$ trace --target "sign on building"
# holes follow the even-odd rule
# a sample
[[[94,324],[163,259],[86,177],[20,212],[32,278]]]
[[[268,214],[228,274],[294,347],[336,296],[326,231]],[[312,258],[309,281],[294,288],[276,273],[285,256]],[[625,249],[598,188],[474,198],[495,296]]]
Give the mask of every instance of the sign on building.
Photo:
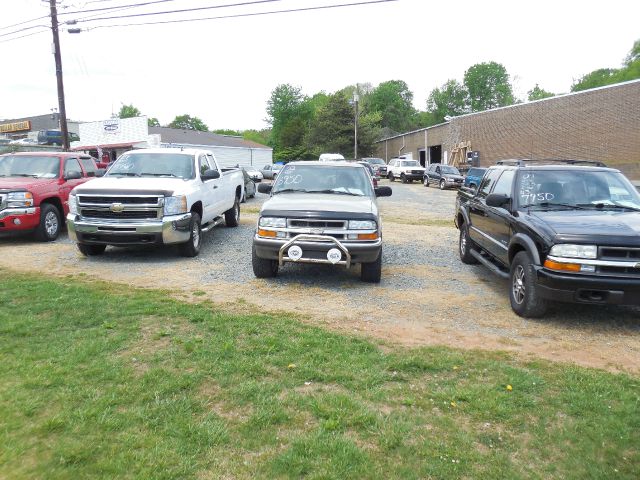
[[[14,122],[10,123],[0,124],[0,133],[7,133],[23,131],[27,131],[31,130],[31,123],[28,119],[24,121]]]

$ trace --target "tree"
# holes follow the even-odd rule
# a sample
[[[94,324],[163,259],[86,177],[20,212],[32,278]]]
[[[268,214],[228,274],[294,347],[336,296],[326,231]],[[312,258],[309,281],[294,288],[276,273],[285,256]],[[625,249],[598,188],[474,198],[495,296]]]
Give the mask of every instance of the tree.
[[[401,80],[392,80],[381,83],[373,90],[365,101],[366,111],[371,112],[379,111],[382,116],[381,125],[394,131],[399,132],[410,130],[415,126],[416,120],[416,111],[413,106],[413,94],[409,89],[407,84]]]
[[[433,89],[427,100],[427,112],[431,113],[433,124],[441,123],[445,121],[445,117],[450,116],[456,116],[468,113],[469,109],[468,104],[468,93],[464,86],[455,80],[449,80],[439,88]]]
[[[270,130],[259,130],[261,131],[253,130],[245,130],[242,135],[244,140],[252,141],[264,145],[268,145],[268,141],[270,134]]]
[[[544,89],[540,88],[538,84],[536,84],[534,88],[532,90],[528,91],[528,99],[529,101],[533,101],[551,97],[555,96],[555,94],[544,90]]]
[[[572,85],[571,91],[575,92],[598,87],[636,79],[640,78],[640,40],[636,40],[632,48],[625,59],[622,67],[618,69],[614,68],[602,68],[591,72],[583,76]]]
[[[294,127],[291,122],[295,123],[294,119],[300,114],[302,104],[305,98],[299,87],[295,87],[288,84],[279,84],[272,92],[270,98],[267,103],[267,120],[271,125],[271,144],[276,151],[279,148],[289,147],[299,145],[290,143],[292,137],[291,130]],[[283,131],[287,130],[287,138],[283,138]],[[293,135],[294,141],[299,140],[297,135]]]
[[[344,94],[338,93],[329,96],[326,103],[316,112],[315,119],[309,130],[308,139],[308,144],[310,148],[316,155],[323,152],[342,153],[346,157],[354,154],[354,113],[353,106],[349,103],[349,99]]]
[[[471,111],[476,112],[509,105],[514,104],[514,97],[508,74],[504,66],[495,62],[482,63],[471,66],[464,74],[464,85],[469,95],[469,100]]]
[[[117,113],[117,117],[122,119],[125,118],[129,118],[141,116],[141,114],[140,110],[132,105],[128,105],[122,104],[121,108],[118,114]]]
[[[148,118],[148,126],[151,127],[160,127],[160,123],[158,119],[155,117],[150,117],[152,118]]]
[[[204,123],[202,120],[197,117],[192,117],[187,114],[183,114],[185,115],[176,116],[174,120],[167,126],[171,128],[191,130],[204,131],[204,132],[208,131],[208,127]]]

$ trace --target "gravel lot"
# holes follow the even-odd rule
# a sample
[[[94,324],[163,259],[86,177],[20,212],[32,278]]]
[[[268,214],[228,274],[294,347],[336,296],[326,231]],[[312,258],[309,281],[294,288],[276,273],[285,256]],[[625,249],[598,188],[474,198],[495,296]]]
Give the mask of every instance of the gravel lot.
[[[511,313],[506,282],[492,275],[484,267],[462,265],[457,256],[457,231],[452,224],[456,191],[442,191],[417,184],[391,183],[385,180],[381,184],[393,186],[393,197],[380,199],[384,228],[383,278],[379,285],[364,284],[359,281],[359,266],[348,270],[331,266],[286,265],[276,279],[260,280],[253,276],[250,257],[252,236],[259,208],[267,197],[259,194],[242,206],[241,225],[237,228],[218,227],[205,236],[200,256],[193,259],[180,258],[175,248],[109,248],[102,257],[84,258],[65,235],[52,244],[40,244],[25,238],[0,239],[0,266],[7,269],[41,272],[54,275],[78,275],[136,286],[169,289],[178,298],[219,301],[222,308],[244,311],[262,310],[295,312],[309,322],[411,346],[441,344],[457,347],[503,349],[522,355],[576,363],[616,371],[640,372],[640,309],[620,307],[599,308],[571,305],[557,305],[544,320],[525,320]]]

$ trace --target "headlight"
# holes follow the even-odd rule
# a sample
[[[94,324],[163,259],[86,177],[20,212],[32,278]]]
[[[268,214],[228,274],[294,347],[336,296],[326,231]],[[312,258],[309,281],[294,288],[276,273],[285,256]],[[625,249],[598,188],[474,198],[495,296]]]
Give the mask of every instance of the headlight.
[[[377,229],[377,225],[375,221],[352,220],[348,222],[348,230],[373,230]]]
[[[270,217],[261,217],[259,220],[259,226],[263,227],[278,228],[286,228],[286,218]]]
[[[551,247],[550,256],[573,258],[596,259],[597,257],[597,246],[593,245],[558,244]]]
[[[174,215],[187,212],[187,203],[186,196],[182,195],[182,196],[165,197],[164,202],[164,215]]]
[[[69,213],[75,215],[79,214],[78,213],[77,203],[77,199],[76,195],[71,194],[68,199],[68,203]]]
[[[11,208],[18,207],[31,207],[34,205],[33,196],[32,192],[9,192],[7,198],[7,207]]]

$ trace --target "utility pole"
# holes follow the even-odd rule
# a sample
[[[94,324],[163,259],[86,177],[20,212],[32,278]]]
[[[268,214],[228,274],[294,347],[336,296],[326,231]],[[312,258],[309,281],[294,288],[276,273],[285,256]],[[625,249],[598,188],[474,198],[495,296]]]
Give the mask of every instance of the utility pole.
[[[357,141],[358,119],[358,106],[359,96],[356,90],[354,93],[353,99],[355,106],[354,132],[354,159],[358,159],[357,146]]]
[[[62,136],[62,147],[63,151],[69,151],[69,140],[65,102],[63,80],[58,26],[56,0],[50,0],[51,19],[53,39],[55,65],[56,67],[57,86],[60,121],[60,125]]]

